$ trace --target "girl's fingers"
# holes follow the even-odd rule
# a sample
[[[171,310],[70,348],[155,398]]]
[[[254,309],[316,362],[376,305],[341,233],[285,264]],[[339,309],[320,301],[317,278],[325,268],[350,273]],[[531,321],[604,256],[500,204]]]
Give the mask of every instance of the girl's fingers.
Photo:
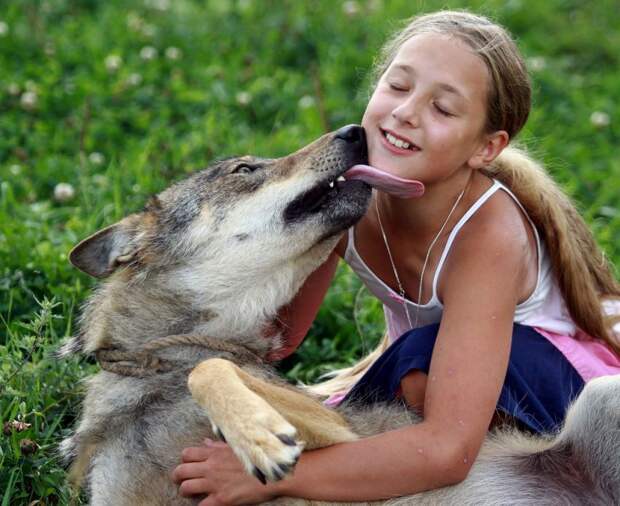
[[[208,481],[202,477],[197,479],[192,479],[183,481],[179,487],[179,495],[184,497],[188,497],[196,495],[203,495],[209,493]]]
[[[188,463],[182,464],[178,466],[173,470],[172,475],[172,480],[176,483],[180,483],[184,480],[203,477],[205,476],[205,468],[203,462],[199,462],[195,463]]]
[[[200,447],[190,447],[183,449],[181,454],[182,462],[186,463],[191,462],[197,462],[206,460],[210,454],[209,448],[202,446]]]

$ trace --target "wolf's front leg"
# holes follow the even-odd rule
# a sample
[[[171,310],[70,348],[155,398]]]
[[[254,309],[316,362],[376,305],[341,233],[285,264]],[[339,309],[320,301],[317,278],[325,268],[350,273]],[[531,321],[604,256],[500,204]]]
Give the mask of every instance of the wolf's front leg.
[[[262,480],[279,480],[292,471],[304,446],[315,448],[357,438],[348,428],[345,421],[336,413],[327,409],[315,400],[295,390],[271,384],[247,373],[230,361],[218,358],[207,360],[199,364],[190,374],[188,384],[193,397],[207,412],[216,434],[226,440],[243,464],[246,470]]]

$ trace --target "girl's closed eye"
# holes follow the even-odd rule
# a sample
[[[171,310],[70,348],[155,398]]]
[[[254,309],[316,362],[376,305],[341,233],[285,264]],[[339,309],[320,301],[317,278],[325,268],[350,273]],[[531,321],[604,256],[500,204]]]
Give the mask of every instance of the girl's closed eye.
[[[392,82],[388,83],[388,84],[390,88],[391,89],[395,91],[404,92],[409,91],[409,88],[405,85],[401,83]]]
[[[436,110],[442,115],[448,117],[452,117],[456,115],[452,113],[446,108],[446,107],[436,102],[433,102],[433,105]]]

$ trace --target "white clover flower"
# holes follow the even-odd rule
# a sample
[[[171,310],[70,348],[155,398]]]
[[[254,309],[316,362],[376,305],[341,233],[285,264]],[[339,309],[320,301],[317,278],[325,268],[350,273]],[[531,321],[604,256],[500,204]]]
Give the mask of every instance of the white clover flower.
[[[54,189],[54,200],[61,203],[69,201],[74,198],[75,194],[75,189],[71,184],[67,183],[58,183]]]
[[[9,27],[7,23],[3,21],[0,21],[0,38],[1,36],[5,36],[7,35],[9,31]]]
[[[106,69],[110,72],[114,72],[118,70],[122,64],[122,59],[119,55],[111,54],[105,58],[105,62]]]
[[[136,183],[132,186],[132,190],[134,193],[138,193],[142,190],[141,189],[140,185]]]
[[[126,21],[128,28],[134,31],[140,31],[144,25],[144,21],[137,13],[133,12],[129,12],[127,16]]]
[[[21,91],[21,90],[20,86],[16,83],[12,82],[7,87],[7,91],[10,95],[15,96],[19,95]]]
[[[157,57],[158,53],[157,49],[151,46],[144,46],[140,51],[140,56],[143,60],[147,60],[146,61],[155,59]]]
[[[141,84],[143,79],[140,73],[132,73],[128,76],[127,81],[127,83],[132,86],[137,86]]]
[[[243,106],[244,106],[248,105],[251,101],[252,100],[252,96],[249,92],[243,91],[236,93],[236,99],[237,103]]]
[[[145,0],[145,5],[156,10],[162,11],[166,11],[169,10],[170,6],[170,0]]]
[[[105,159],[104,155],[99,152],[91,152],[88,157],[89,162],[93,164],[98,166],[102,165],[105,161]]]
[[[315,103],[315,98],[309,95],[305,95],[300,98],[298,102],[298,106],[303,109],[307,109],[313,107]]]
[[[527,59],[527,66],[531,71],[535,72],[544,70],[548,66],[545,58],[541,56],[534,56],[536,57],[531,57]]]
[[[181,58],[182,54],[181,50],[179,48],[171,46],[172,47],[168,47],[165,51],[165,55],[167,59],[172,60],[177,60]]]
[[[610,118],[609,114],[601,111],[596,111],[591,114],[590,119],[591,124],[597,128],[603,128],[609,126],[610,122]]]
[[[343,3],[342,8],[344,13],[348,16],[353,17],[360,13],[360,8],[358,2],[351,0],[352,1],[347,1]]]
[[[37,197],[36,194],[32,193],[29,196],[31,201],[30,210],[35,214],[40,214],[48,210],[50,205],[46,202],[39,202],[35,201],[36,197]],[[26,266],[28,267],[28,263]]]
[[[21,105],[25,110],[32,110],[36,108],[38,104],[38,95],[33,91],[27,91],[22,94],[20,99]]]
[[[17,164],[14,164],[9,167],[9,169],[10,173],[15,176],[21,175],[22,169],[21,165]]]

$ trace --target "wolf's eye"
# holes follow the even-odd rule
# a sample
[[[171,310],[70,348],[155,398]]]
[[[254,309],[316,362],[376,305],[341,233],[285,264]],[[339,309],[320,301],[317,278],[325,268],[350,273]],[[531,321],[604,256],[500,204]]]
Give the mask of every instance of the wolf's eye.
[[[249,174],[253,172],[259,168],[259,166],[255,165],[250,165],[246,163],[241,163],[235,167],[231,173],[236,174]]]

